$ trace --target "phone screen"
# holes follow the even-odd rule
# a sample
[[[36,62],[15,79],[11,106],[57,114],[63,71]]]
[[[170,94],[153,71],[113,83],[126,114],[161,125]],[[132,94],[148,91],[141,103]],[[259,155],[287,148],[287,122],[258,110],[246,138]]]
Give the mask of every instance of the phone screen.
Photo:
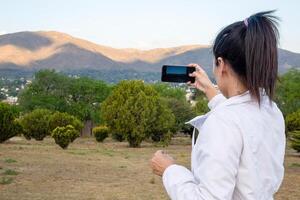
[[[168,66],[166,69],[166,73],[169,74],[176,74],[180,75],[178,74],[184,74],[184,76],[187,72],[187,68],[186,67],[182,67]]]
[[[193,83],[195,80],[195,78],[194,77],[190,77],[189,74],[194,72],[195,71],[195,67],[183,66],[167,65],[163,65],[162,70],[162,75],[161,80],[164,82],[172,82],[185,83],[189,81]]]

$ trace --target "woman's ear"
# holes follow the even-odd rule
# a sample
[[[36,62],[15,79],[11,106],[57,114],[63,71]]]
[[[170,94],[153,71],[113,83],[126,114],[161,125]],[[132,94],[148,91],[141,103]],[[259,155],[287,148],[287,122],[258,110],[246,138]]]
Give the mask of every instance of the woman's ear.
[[[217,67],[218,65],[219,70],[222,74],[227,71],[226,67],[227,69],[225,61],[222,57],[218,57],[216,61],[217,63]]]

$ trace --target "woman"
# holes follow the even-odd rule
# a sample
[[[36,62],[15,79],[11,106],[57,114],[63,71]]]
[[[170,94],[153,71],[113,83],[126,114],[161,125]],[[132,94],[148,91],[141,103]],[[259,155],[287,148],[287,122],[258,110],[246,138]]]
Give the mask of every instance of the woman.
[[[151,166],[155,174],[162,176],[164,187],[172,200],[209,200],[214,199],[227,200],[231,199],[254,200],[270,200],[278,190],[283,179],[284,171],[283,165],[285,148],[285,133],[284,120],[281,112],[273,101],[278,66],[277,59],[277,49],[278,31],[276,25],[277,18],[271,15],[273,11],[256,13],[245,20],[236,22],[226,27],[218,34],[213,45],[213,52],[215,59],[213,71],[220,93],[215,88],[204,71],[196,64],[190,64],[197,69],[191,76],[196,77],[196,82],[192,85],[204,92],[209,100],[208,106],[212,110],[205,115],[194,118],[189,123],[194,126],[191,161],[191,170],[176,164],[172,157],[161,151],[156,152],[151,161]],[[199,131],[199,137],[196,136]]]

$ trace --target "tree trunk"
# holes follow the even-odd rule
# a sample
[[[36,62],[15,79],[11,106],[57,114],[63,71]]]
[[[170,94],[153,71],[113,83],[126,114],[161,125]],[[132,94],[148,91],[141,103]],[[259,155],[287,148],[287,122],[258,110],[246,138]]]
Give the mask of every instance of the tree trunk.
[[[90,120],[88,120],[84,122],[84,126],[82,130],[81,131],[81,136],[92,136],[92,129],[94,125],[92,121]]]

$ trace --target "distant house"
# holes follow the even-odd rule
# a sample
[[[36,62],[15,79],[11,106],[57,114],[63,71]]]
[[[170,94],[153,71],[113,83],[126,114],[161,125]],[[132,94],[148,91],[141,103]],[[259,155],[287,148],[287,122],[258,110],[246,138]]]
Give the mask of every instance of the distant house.
[[[12,105],[17,105],[18,103],[17,104],[18,98],[19,97],[16,97],[8,96],[5,100],[1,101]]]
[[[196,101],[194,100],[195,96],[195,92],[192,91],[191,88],[187,88],[189,89],[186,89],[186,93],[185,98],[186,96],[186,101],[190,103],[192,105],[190,106],[195,106],[196,105]]]

